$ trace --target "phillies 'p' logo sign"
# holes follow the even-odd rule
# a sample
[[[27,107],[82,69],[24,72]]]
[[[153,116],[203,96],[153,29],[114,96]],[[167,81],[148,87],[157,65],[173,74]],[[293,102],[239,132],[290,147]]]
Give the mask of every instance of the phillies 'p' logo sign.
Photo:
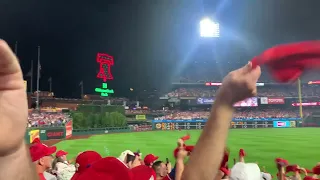
[[[100,65],[99,71],[97,75],[97,78],[99,78],[103,80],[105,83],[108,80],[113,80],[113,76],[111,72],[111,66],[115,65],[114,64],[114,60],[113,57],[107,54],[103,53],[98,53],[96,59],[96,60]]]

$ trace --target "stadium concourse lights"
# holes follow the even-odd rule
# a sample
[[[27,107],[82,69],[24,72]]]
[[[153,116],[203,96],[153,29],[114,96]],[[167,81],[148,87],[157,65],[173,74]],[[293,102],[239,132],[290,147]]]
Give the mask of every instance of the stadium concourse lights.
[[[206,38],[216,38],[220,37],[220,30],[219,23],[217,22],[212,21],[210,18],[203,18],[200,22],[200,36]]]

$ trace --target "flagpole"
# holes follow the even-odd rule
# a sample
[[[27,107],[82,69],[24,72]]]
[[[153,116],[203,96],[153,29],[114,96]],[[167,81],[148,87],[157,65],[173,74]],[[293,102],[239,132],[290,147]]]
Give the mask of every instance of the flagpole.
[[[31,77],[30,83],[31,81],[30,86],[30,93],[33,93],[33,68],[34,64],[32,59],[31,64],[31,72],[30,79]]]
[[[84,90],[83,85],[83,81],[81,81],[81,98],[82,100],[84,93],[84,91],[83,88]]]
[[[17,42],[16,40],[15,47],[14,51],[16,56],[18,55],[18,41]]]
[[[299,77],[298,82],[298,90],[299,104],[299,112],[301,120],[302,122],[303,120],[303,112],[302,101],[302,97],[301,92],[302,94],[301,87],[301,81]]]
[[[50,79],[49,84],[49,89],[51,94],[52,90],[52,77],[50,77],[49,81]]]
[[[38,56],[37,71],[37,89],[36,104],[36,109],[39,110],[39,86],[40,72],[40,46],[38,46]]]

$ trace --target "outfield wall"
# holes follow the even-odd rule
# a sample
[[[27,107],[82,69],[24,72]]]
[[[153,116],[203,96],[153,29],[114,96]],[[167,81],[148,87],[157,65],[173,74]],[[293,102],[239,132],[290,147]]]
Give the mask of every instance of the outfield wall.
[[[302,119],[298,118],[234,118],[230,124],[230,128],[236,128],[234,129],[243,128],[293,128],[298,126],[300,120]],[[163,120],[154,120],[152,121],[152,125],[154,130],[172,130],[183,129],[187,130],[192,129],[203,129],[204,126],[207,121],[207,119],[194,119],[190,120],[178,119],[171,120],[165,119],[161,119]]]
[[[152,126],[150,125],[140,125],[129,127],[120,127],[102,128],[80,129],[72,129],[72,120],[65,125],[66,126],[56,127],[46,127],[32,128],[28,128],[25,135],[25,140],[27,143],[31,143],[35,138],[40,138],[40,140],[64,139],[67,139],[73,136],[94,135],[104,134],[117,133],[137,132],[144,131],[148,131],[152,130]]]
[[[73,127],[72,129],[73,122],[71,121],[70,121],[63,126],[41,127],[39,127],[27,128],[27,130],[25,136],[25,142],[30,143],[36,138],[38,138],[41,140],[42,140],[63,139],[72,137],[73,131]]]
[[[62,139],[66,138],[66,128],[64,127],[40,127],[38,128],[28,128],[25,135],[25,141],[29,143],[30,143],[36,138],[40,138],[40,140],[45,140],[58,139]]]

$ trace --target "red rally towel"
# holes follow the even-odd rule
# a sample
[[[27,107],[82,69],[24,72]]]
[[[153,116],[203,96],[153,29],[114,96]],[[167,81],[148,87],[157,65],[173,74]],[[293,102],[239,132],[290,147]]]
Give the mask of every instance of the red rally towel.
[[[230,152],[225,151],[223,157],[222,162],[221,160],[220,168],[224,168],[228,169],[227,165],[228,167],[229,153]]]
[[[301,42],[281,45],[275,46],[265,51],[261,54],[253,58],[251,62],[253,67],[256,67],[262,65],[266,65],[272,75],[274,79],[280,82],[286,82],[293,81],[299,78],[302,73],[306,70],[313,68],[320,68],[320,41],[304,41],[306,42]]]
[[[320,175],[320,165],[315,165],[317,166],[313,167],[312,172],[315,174]]]
[[[180,138],[181,139],[184,141],[186,141],[190,139],[191,138],[190,134],[188,134]]]
[[[299,171],[298,165],[288,165],[286,168],[286,173],[292,172],[296,172]]]
[[[188,153],[190,156],[190,154],[193,150],[194,146],[190,146],[189,144],[189,146],[185,145],[183,146],[184,148]],[[175,149],[173,153],[175,158],[177,158],[177,155],[180,149],[178,147],[176,148]]]
[[[35,138],[32,142],[31,144],[33,145],[34,144],[41,143],[40,139],[39,138]]]
[[[303,180],[318,180],[318,179],[311,176],[305,176]]]
[[[240,149],[239,152],[239,156],[241,157],[245,157],[246,155],[245,151],[243,150],[245,149]]]

